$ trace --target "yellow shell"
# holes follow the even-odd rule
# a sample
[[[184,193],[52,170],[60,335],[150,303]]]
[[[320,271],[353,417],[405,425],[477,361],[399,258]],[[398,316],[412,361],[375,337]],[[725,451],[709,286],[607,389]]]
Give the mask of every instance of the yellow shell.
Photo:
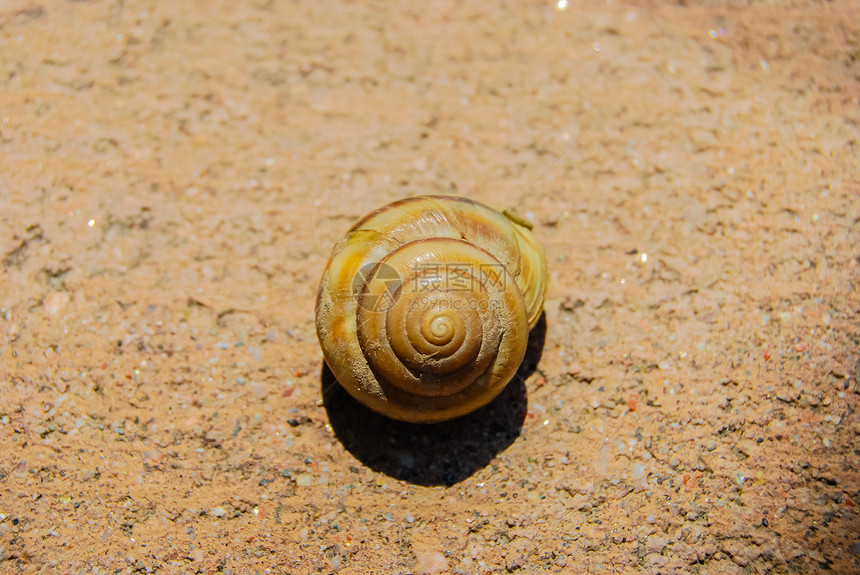
[[[401,200],[374,211],[358,221],[334,247],[319,287],[316,305],[316,326],[325,361],[341,385],[354,397],[375,411],[396,419],[413,422],[433,422],[451,419],[468,413],[490,402],[514,376],[525,354],[529,330],[537,323],[543,307],[547,281],[546,262],[542,248],[530,230],[513,219],[474,201],[459,197],[425,196]]]

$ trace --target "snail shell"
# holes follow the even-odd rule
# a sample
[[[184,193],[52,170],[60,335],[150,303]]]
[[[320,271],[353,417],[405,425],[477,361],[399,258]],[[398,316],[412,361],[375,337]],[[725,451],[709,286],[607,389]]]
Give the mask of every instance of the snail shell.
[[[325,361],[341,385],[354,397],[372,409],[393,418],[413,422],[434,422],[455,418],[479,408],[494,398],[515,374],[526,352],[529,330],[537,323],[543,307],[547,281],[546,261],[542,248],[529,228],[514,219],[474,201],[459,197],[425,196],[396,201],[369,214],[354,225],[334,247],[319,288],[316,304],[316,326]]]

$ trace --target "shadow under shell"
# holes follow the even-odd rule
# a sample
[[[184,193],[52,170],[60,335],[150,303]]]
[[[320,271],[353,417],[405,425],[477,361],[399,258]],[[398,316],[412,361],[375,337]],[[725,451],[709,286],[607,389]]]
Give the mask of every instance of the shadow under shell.
[[[520,434],[527,410],[526,388],[524,382],[534,372],[542,354],[546,333],[546,319],[543,313],[536,326],[530,331],[527,351],[515,377],[496,398],[487,405],[469,414],[453,420],[432,424],[420,424],[397,421],[372,411],[356,400],[339,385],[327,365],[323,364],[321,379],[323,401],[333,432],[347,450],[367,467],[397,479],[424,486],[452,485],[466,479],[489,464],[496,455],[511,445]]]

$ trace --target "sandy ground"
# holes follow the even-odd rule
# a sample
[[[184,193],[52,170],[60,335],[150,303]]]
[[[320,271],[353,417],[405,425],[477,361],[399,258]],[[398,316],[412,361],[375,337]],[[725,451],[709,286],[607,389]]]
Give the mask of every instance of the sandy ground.
[[[857,163],[860,111],[860,7],[854,2],[605,2],[437,2],[367,5],[354,2],[83,2],[15,0],[0,8],[0,573],[104,573],[765,573],[860,572],[860,416],[857,412],[860,326],[860,180]],[[521,374],[496,402],[465,419],[431,427],[393,423],[354,404],[324,370],[313,324],[314,293],[331,247],[359,215],[400,197],[426,193],[459,194],[526,215],[547,250],[551,273],[546,313]]]

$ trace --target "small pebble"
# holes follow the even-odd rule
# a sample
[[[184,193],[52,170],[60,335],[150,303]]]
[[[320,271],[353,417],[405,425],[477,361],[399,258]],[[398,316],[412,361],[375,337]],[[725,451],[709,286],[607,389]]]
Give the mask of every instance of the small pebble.
[[[308,474],[299,474],[296,478],[296,484],[299,486],[306,487],[311,485],[311,476]]]
[[[226,511],[223,507],[219,506],[212,509],[212,515],[216,517],[223,517],[226,515]]]
[[[649,565],[653,567],[661,567],[665,566],[668,562],[668,558],[658,554],[654,553],[645,556],[645,562]]]
[[[265,382],[253,382],[252,387],[253,393],[257,396],[263,398],[266,394],[266,386]]]
[[[427,551],[417,553],[416,557],[418,565],[418,572],[427,575],[433,575],[447,571],[449,566],[443,554],[437,551]]]
[[[44,299],[43,304],[46,310],[49,314],[54,315],[63,310],[69,302],[70,298],[66,292],[50,292]]]

